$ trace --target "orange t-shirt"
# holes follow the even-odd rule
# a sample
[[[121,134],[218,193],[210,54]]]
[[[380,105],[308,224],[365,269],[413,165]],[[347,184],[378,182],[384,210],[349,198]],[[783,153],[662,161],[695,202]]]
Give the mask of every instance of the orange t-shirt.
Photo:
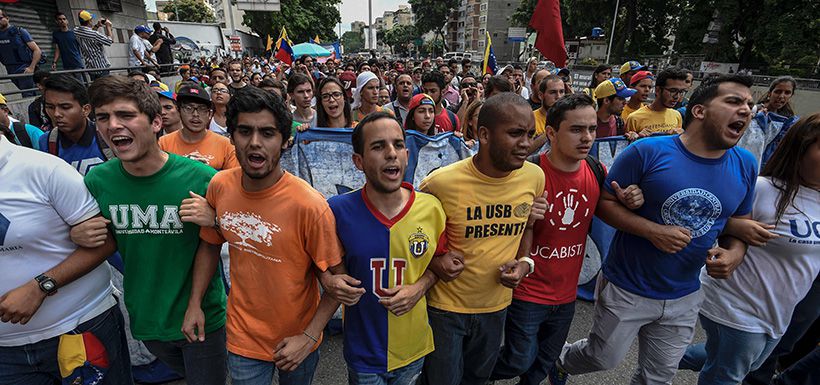
[[[216,211],[220,230],[202,227],[200,238],[211,244],[229,243],[231,288],[228,300],[226,329],[228,351],[245,357],[273,362],[274,348],[286,337],[299,335],[305,330],[316,313],[320,297],[318,283],[315,273],[317,269],[323,271],[342,262],[343,249],[336,233],[335,219],[329,206],[321,194],[304,181],[286,172],[276,184],[263,191],[247,192],[241,185],[242,171],[240,167],[217,173],[209,183],[206,198]]]
[[[235,167],[239,167],[234,148],[229,139],[206,129],[205,138],[196,143],[187,143],[182,138],[179,130],[163,136],[159,140],[160,148],[165,151],[196,160],[203,159],[208,161],[205,163],[217,170],[227,170]]]

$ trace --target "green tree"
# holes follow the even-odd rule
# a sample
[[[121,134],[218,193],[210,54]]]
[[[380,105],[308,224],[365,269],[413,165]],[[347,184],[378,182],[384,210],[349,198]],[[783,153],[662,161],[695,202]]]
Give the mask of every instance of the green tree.
[[[348,31],[342,34],[341,43],[345,50],[345,54],[349,54],[354,53],[360,51],[364,49],[364,38],[361,33],[359,33],[352,31]]]
[[[390,46],[392,53],[397,53],[401,54],[408,53],[408,45],[414,43],[415,39],[419,38],[420,36],[415,26],[411,25],[397,25],[390,29],[391,30],[384,31],[383,36],[380,38],[382,42]]]
[[[169,14],[173,14],[168,19],[172,21],[216,23],[216,19],[212,10],[212,9],[203,2],[198,0],[170,0],[165,6],[162,11]]]
[[[417,31],[421,35],[431,31],[435,32],[437,38],[441,38],[443,50],[447,50],[446,41],[444,37],[446,24],[449,17],[460,3],[460,0],[409,0],[412,10],[415,15],[416,23],[415,23]]]
[[[264,37],[270,35],[274,40],[278,37],[283,26],[287,29],[288,37],[296,44],[301,43],[313,38],[318,34],[321,41],[336,41],[338,37],[334,29],[342,19],[336,6],[342,0],[281,0],[281,12],[259,12],[245,11],[243,18],[243,23],[260,36]]]

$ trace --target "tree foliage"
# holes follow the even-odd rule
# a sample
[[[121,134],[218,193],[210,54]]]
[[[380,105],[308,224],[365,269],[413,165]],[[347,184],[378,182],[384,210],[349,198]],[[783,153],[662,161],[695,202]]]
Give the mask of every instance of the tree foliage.
[[[389,30],[383,32],[383,36],[380,38],[383,43],[391,47],[391,52],[400,54],[409,52],[408,49],[408,45],[413,43],[415,39],[420,37],[416,27],[412,25],[397,25]]]
[[[709,61],[738,62],[742,68],[753,68],[767,71],[789,73],[799,76],[817,76],[816,69],[820,51],[820,2],[813,0],[620,0],[611,58],[612,63],[654,55],[702,55]],[[567,39],[579,36],[590,36],[592,27],[602,27],[609,38],[616,0],[563,0],[560,2],[564,35]],[[518,26],[527,26],[538,0],[522,0],[512,17],[512,23]],[[717,23],[721,27],[715,44],[704,44],[704,38],[711,23]]]
[[[195,22],[199,23],[203,22],[210,23],[215,23],[216,19],[213,10],[203,2],[196,0],[170,0],[164,7],[162,11],[170,15],[168,20],[172,21]]]
[[[307,41],[319,35],[321,41],[334,41],[338,39],[335,29],[336,25],[342,20],[336,5],[342,0],[281,0],[281,12],[257,12],[245,11],[243,23],[260,36],[264,37],[270,34],[274,39],[278,37],[283,26],[287,29],[288,37],[296,44]]]
[[[351,31],[347,31],[342,35],[341,39],[341,43],[343,46],[346,54],[354,53],[360,51],[364,49],[365,42],[362,33]]]
[[[461,0],[409,0],[412,11],[415,15],[416,23],[416,29],[420,35],[433,31],[442,41],[443,50],[447,49],[444,30],[449,17],[459,4]]]

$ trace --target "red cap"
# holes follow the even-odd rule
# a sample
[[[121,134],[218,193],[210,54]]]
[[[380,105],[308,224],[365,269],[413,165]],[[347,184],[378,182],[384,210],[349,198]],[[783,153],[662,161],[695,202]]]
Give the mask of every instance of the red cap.
[[[409,112],[421,105],[428,105],[435,106],[434,100],[427,94],[422,93],[414,96],[411,100],[409,106]]]
[[[630,80],[630,86],[633,86],[638,82],[644,79],[649,79],[654,80],[655,78],[653,74],[651,72],[647,71],[638,71],[638,72],[634,74]]]

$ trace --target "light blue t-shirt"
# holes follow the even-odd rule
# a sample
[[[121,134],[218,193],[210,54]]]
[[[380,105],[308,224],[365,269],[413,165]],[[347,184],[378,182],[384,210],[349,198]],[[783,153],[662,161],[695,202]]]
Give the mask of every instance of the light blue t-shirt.
[[[42,151],[40,144],[40,137],[44,134],[43,131],[33,125],[25,124],[25,129],[31,141],[33,149]],[[20,141],[15,132],[13,128],[13,123],[10,121],[9,128],[14,136],[16,144],[21,145]]]
[[[635,213],[659,224],[682,226],[691,232],[692,240],[684,249],[674,254],[668,254],[656,249],[649,240],[617,230],[611,244],[609,254],[603,266],[603,272],[608,280],[627,291],[644,297],[663,300],[679,298],[698,290],[700,286],[699,273],[705,262],[708,250],[714,246],[729,217],[749,214],[752,207],[756,177],[756,162],[752,154],[743,148],[733,147],[718,159],[703,158],[687,151],[678,135],[642,139],[629,146],[616,159],[603,186],[614,195],[610,182],[617,181],[621,187],[636,184],[643,190],[645,202]]]

